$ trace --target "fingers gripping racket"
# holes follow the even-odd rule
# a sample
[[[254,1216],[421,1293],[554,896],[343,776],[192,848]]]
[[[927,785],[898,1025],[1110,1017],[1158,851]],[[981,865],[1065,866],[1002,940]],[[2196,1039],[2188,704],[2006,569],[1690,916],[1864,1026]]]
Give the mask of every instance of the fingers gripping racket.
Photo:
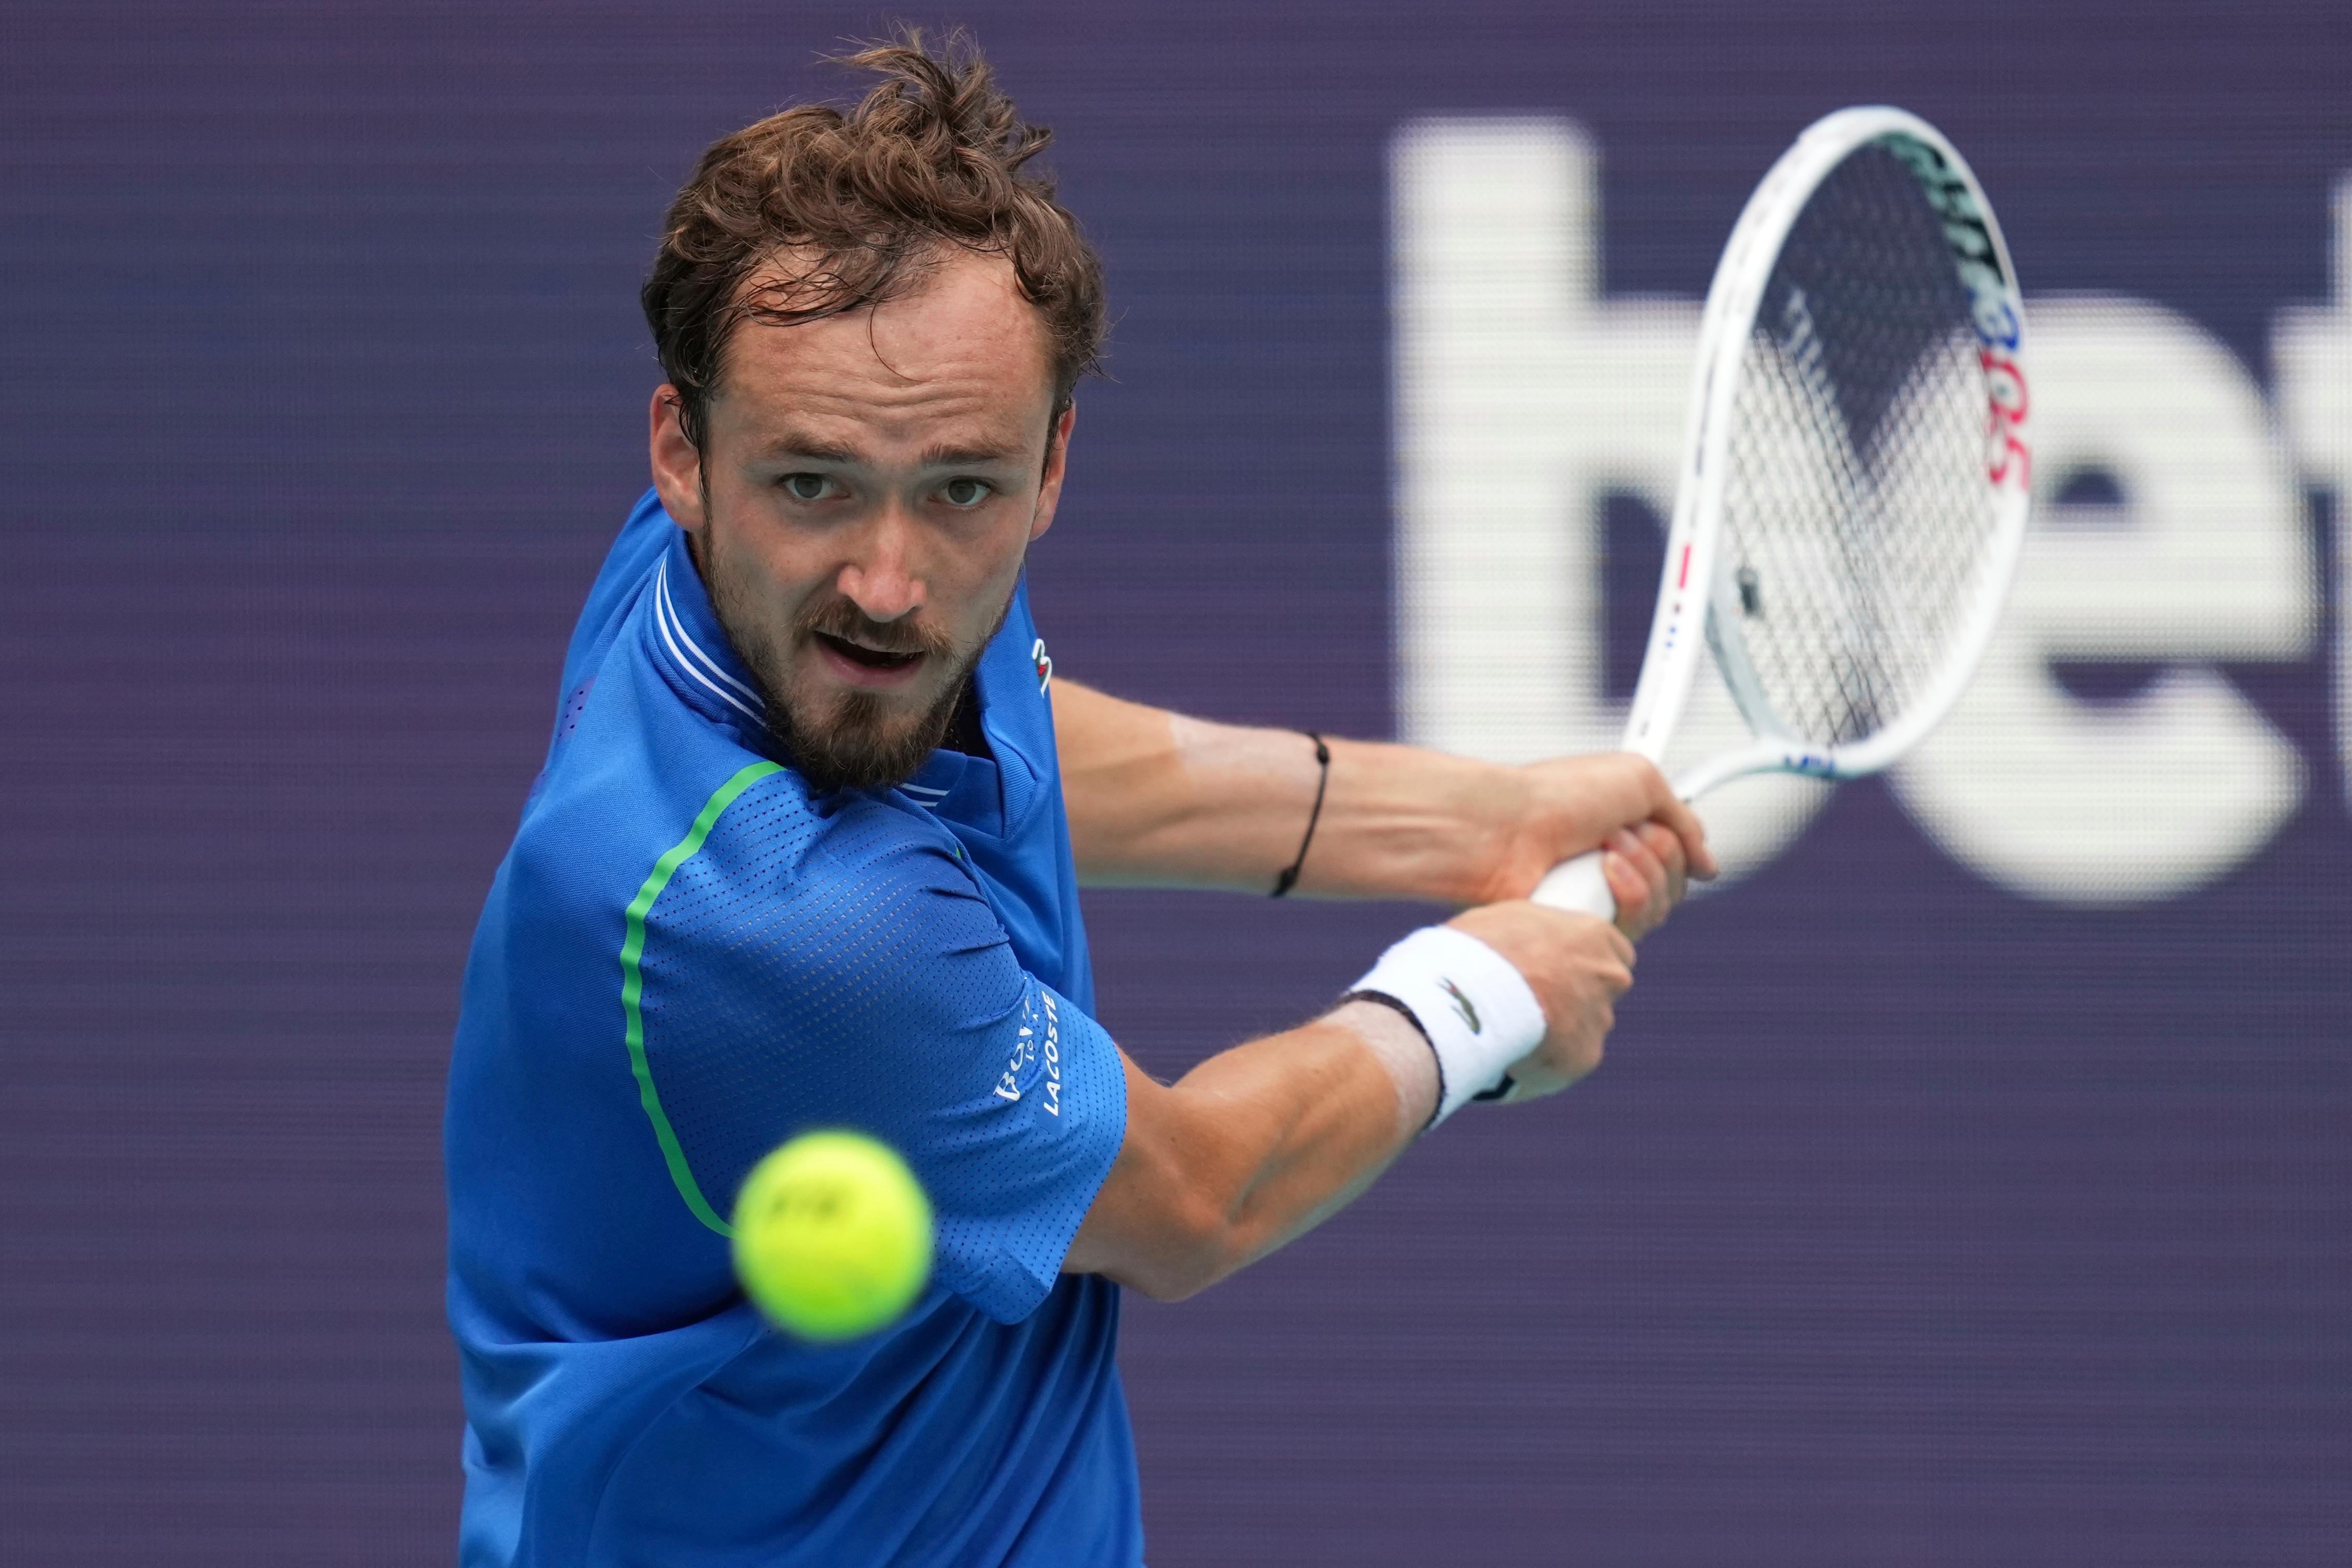
[[[1622,746],[1660,763],[1689,698],[1704,640],[1750,733],[1673,781],[1686,801],[1740,775],[1773,771],[1845,780],[1884,769],[1937,723],[1967,684],[1992,632],[2019,557],[2028,510],[2029,455],[2022,312],[2014,273],[1988,200],[1959,155],[1932,126],[1898,109],[1841,110],[1811,126],[1766,174],[1735,226],[1706,299],[1685,450],[1660,592]],[[1617,910],[1595,850],[1555,868],[1532,893],[1536,901],[1612,918]]]

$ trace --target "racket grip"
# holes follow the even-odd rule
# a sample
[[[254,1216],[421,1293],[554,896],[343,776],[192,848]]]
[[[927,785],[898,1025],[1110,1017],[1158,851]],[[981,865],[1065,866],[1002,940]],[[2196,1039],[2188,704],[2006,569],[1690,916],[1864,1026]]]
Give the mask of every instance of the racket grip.
[[[1602,872],[1602,852],[1595,849],[1561,863],[1546,875],[1529,896],[1533,902],[1565,910],[1585,913],[1613,921],[1618,905]]]

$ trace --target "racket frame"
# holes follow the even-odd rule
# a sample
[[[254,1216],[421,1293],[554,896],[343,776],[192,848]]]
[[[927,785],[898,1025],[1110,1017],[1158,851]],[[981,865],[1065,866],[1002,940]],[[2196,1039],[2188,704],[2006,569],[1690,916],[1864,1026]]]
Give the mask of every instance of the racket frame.
[[[2023,310],[2013,267],[1990,205],[1963,157],[1932,125],[1899,108],[1869,105],[1838,110],[1811,124],[1769,169],[1747,203],[1720,258],[1704,308],[1684,451],[1657,604],[1622,746],[1660,763],[1687,702],[1705,641],[1755,737],[1676,777],[1676,793],[1690,800],[1735,777],[1772,771],[1839,780],[1862,777],[1885,768],[1939,722],[1967,686],[1997,626],[2021,550],[2030,501],[2029,399],[2023,361]],[[1791,735],[1769,705],[1742,645],[1730,584],[1718,567],[1732,410],[1759,309],[1785,240],[1815,190],[1846,157],[1872,142],[1885,146],[1908,167],[1944,221],[1957,272],[1969,294],[1980,355],[1995,395],[1988,400],[1988,479],[1997,501],[1992,553],[1949,658],[1925,691],[1891,724],[1852,744],[1822,746]]]

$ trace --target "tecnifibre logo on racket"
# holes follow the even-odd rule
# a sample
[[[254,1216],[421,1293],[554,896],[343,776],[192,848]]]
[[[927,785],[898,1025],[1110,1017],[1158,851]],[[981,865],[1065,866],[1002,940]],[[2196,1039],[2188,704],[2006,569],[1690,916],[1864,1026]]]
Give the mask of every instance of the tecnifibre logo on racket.
[[[2327,298],[2279,308],[2267,332],[2272,386],[2202,321],[2115,290],[2031,299],[2032,473],[2005,439],[2026,393],[2001,364],[2017,330],[1984,288],[1968,289],[1990,402],[1985,473],[2036,492],[2040,525],[2027,537],[2015,592],[1967,697],[1890,777],[1892,797],[1954,861],[2019,896],[2103,909],[2187,895],[2245,863],[2352,769],[2352,617],[2341,623],[2336,691],[2343,771],[2311,755],[2241,688],[2239,670],[2304,662],[2320,647],[2322,559],[2306,487],[2352,497],[2352,174],[2335,191]],[[1701,310],[1696,299],[1603,292],[1600,148],[1564,115],[1432,117],[1401,126],[1392,152],[1397,709],[1401,739],[1518,763],[1619,744],[1627,707],[1608,632],[1624,607],[1607,563],[1624,553],[1621,519],[1669,522],[1683,454]],[[1827,796],[1818,783],[1790,775],[1744,782],[1706,803],[1711,841],[1736,875],[1764,867],[1798,838]],[[1948,174],[1889,147],[1920,178],[1957,264],[1982,243],[1972,211],[1953,210]],[[2087,659],[2149,672],[2126,697],[2084,696],[2063,679],[2065,664]],[[1694,689],[1685,731],[1738,725],[1739,717],[1711,673]],[[1752,596],[1762,617],[1785,611],[1779,583],[1760,574]],[[2352,531],[2338,531],[2339,574],[2352,582]]]
[[[1910,169],[1943,220],[1944,232],[1954,251],[1957,268],[1972,299],[1975,328],[1980,341],[1990,347],[2013,350],[2019,345],[2020,323],[2007,299],[2013,281],[2003,273],[1998,247],[1968,183],[1953,171],[1938,148],[1910,137],[1893,135],[1881,142]]]
[[[1972,324],[1981,346],[1979,359],[1990,386],[1987,473],[1996,485],[2013,477],[2020,488],[2031,488],[2031,455],[2017,428],[2027,416],[2029,402],[2025,375],[2015,361],[2022,327],[2010,301],[2015,281],[2003,271],[2000,249],[1972,192],[1936,147],[1909,137],[1887,137],[1882,144],[1910,169],[1942,219],[1944,234],[1953,250],[1957,272],[1972,298]]]

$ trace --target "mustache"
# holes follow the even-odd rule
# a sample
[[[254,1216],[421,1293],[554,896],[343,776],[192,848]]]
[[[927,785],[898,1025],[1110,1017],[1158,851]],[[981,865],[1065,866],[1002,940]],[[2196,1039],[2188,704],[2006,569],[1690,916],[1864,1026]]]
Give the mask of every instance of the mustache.
[[[945,658],[955,654],[954,643],[946,634],[912,616],[890,622],[873,621],[846,598],[836,598],[803,614],[794,629],[802,637],[824,635],[891,654],[927,654]]]

